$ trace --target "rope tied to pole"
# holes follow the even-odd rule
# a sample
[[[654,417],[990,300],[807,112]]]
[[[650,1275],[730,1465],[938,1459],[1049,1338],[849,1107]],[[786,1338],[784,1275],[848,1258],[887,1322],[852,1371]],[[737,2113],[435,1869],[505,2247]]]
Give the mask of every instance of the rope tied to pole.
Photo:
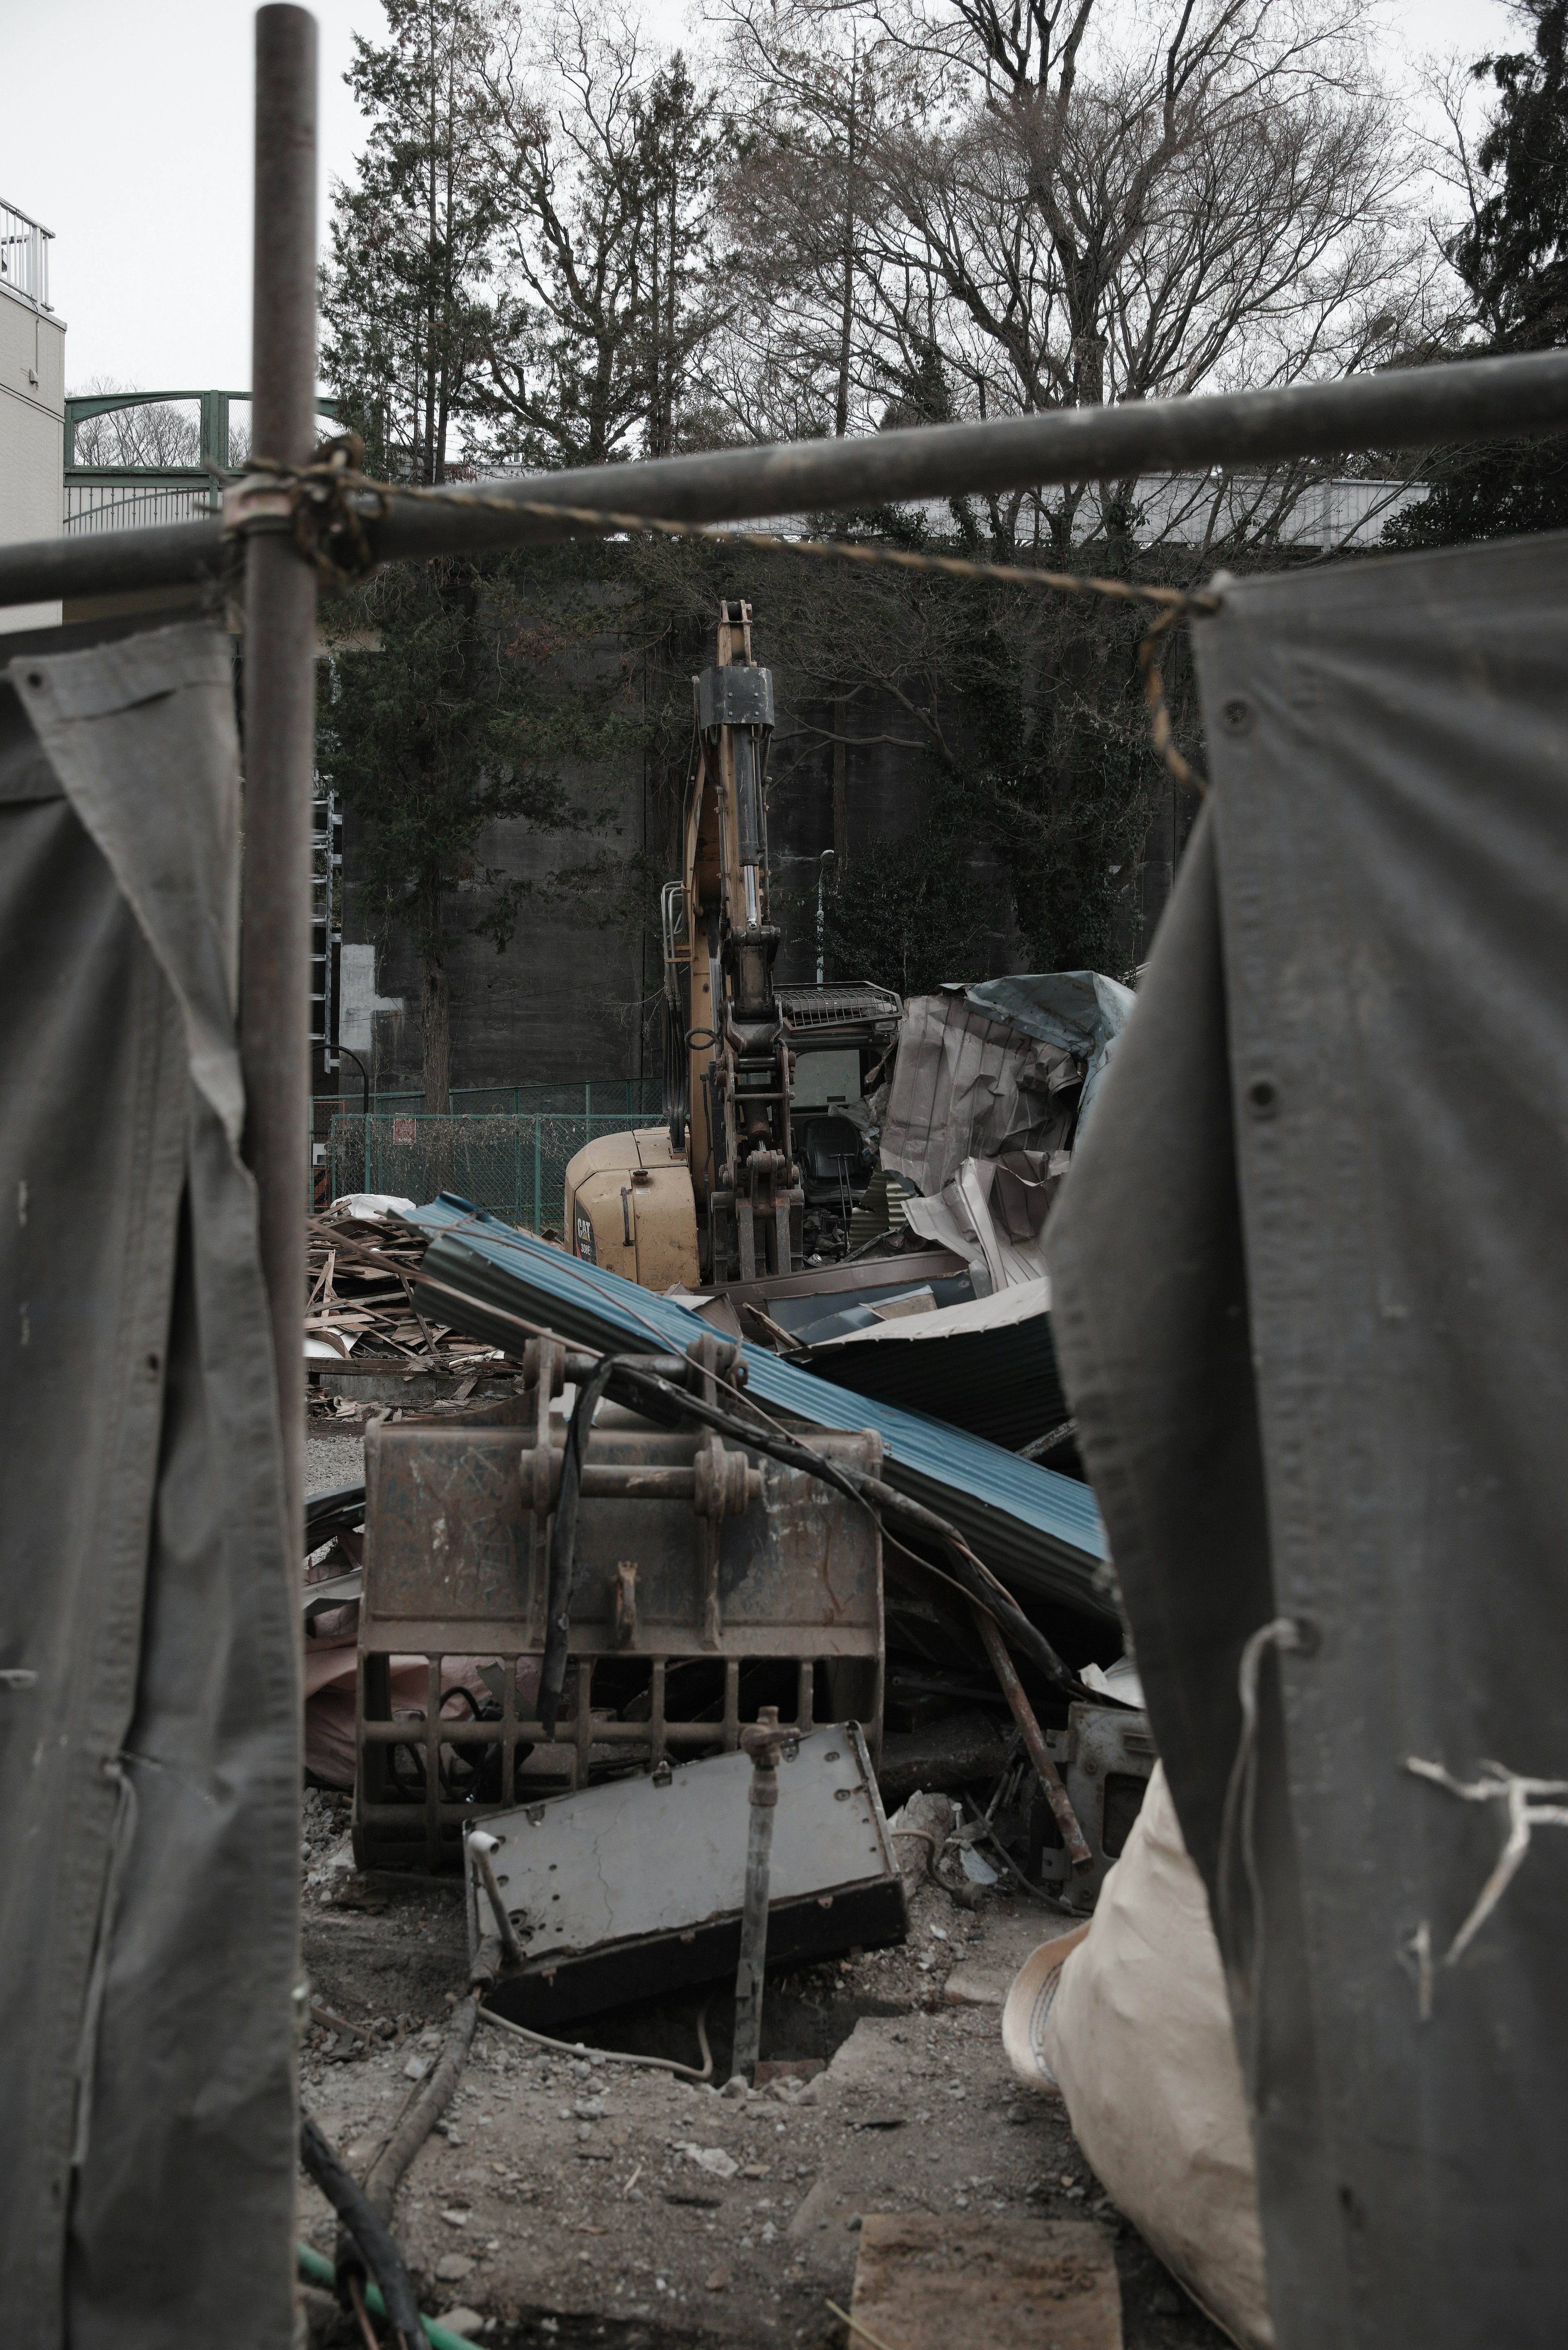
[[[524,500],[490,498],[464,490],[462,502],[483,512],[571,523],[590,533],[646,533],[675,540],[703,540],[777,554],[947,577],[973,584],[1018,588],[1155,608],[1157,616],[1138,645],[1137,664],[1152,741],[1162,765],[1183,787],[1203,798],[1208,781],[1183,755],[1176,743],[1160,667],[1165,638],[1183,619],[1219,612],[1223,599],[1215,593],[1019,565],[992,563],[838,540],[802,539],[626,512]],[[362,472],[363,444],[357,433],[348,431],[322,443],[309,465],[295,469],[265,458],[250,457],[246,475],[226,488],[223,500],[224,529],[237,540],[258,529],[288,530],[325,586],[341,588],[380,567],[365,526],[386,518],[391,500],[451,502],[451,492],[378,481]],[[354,502],[362,495],[378,501],[376,512],[365,515]]]
[[[305,467],[289,467],[275,460],[253,455],[246,460],[246,473],[225,485],[223,506],[225,532],[238,542],[260,530],[291,535],[302,556],[314,566],[322,587],[342,588],[379,567],[366,532],[366,523],[386,517],[391,490],[363,473],[363,441],[350,430],[323,442]],[[355,502],[363,495],[378,499],[377,513],[367,516]]]

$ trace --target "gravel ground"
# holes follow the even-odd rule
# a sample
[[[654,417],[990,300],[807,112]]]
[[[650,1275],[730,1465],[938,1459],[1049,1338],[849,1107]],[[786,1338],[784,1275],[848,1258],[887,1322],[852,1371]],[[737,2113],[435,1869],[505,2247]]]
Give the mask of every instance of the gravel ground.
[[[308,1494],[362,1481],[364,1473],[364,1447],[362,1435],[328,1434],[317,1435],[313,1429],[306,1429],[305,1491]]]
[[[1009,2214],[1019,2225],[1089,2217],[1113,2232],[1128,2350],[1220,2350],[1222,2341],[1101,2192],[1072,2137],[1061,2101],[1020,2089],[1000,2046],[999,1999],[1027,1950],[1062,1928],[1060,1914],[992,1894],[973,1915],[929,1884],[915,1898],[907,1945],[804,1970],[768,1987],[763,2057],[832,2056],[825,2073],[740,2097],[605,2061],[600,2050],[556,2057],[483,2024],[450,2118],[416,2158],[400,2191],[394,2222],[425,2306],[495,2345],[599,2344],[632,2350],[740,2350],[843,2341],[826,2302],[847,2303],[862,2212]],[[305,1955],[317,1997],[373,2034],[373,2053],[313,2030],[302,2083],[306,2105],[362,2176],[440,2043],[466,1958],[458,1887],[331,1866],[347,1819],[347,1799],[316,1796],[306,1835]],[[694,2000],[600,2021],[599,2038],[695,2058]],[[302,2180],[301,2234],[329,2251],[334,2227],[321,2197]],[[328,2303],[310,2296],[315,2338],[347,2342]],[[716,2078],[726,2071],[725,1988],[713,2001]]]
[[[407,2174],[393,2219],[424,2307],[498,2350],[825,2350],[849,2338],[825,2304],[850,2297],[860,2214],[868,2211],[1011,2215],[1022,2229],[1065,2218],[1096,2220],[1115,2237],[1127,2350],[1223,2350],[1224,2342],[1102,2193],[1073,2137],[1061,2102],[1020,2089],[1002,2054],[999,2008],[1008,1982],[1029,1950],[1064,1929],[1061,1914],[995,1890],[970,1912],[930,1882],[913,1899],[908,1942],[771,1980],[764,2005],[763,2057],[827,2064],[811,2079],[734,2098],[661,2074],[607,2064],[598,2047],[574,2058],[553,2055],[482,2025],[457,2099]],[[301,2079],[305,2103],[362,2176],[435,2054],[466,1977],[466,1940],[457,1881],[353,1870],[348,1796],[307,1788],[301,1818],[305,1960],[316,2001],[370,2036],[370,2048],[317,2021],[308,2034]],[[584,2038],[693,2063],[702,1991],[596,2020]],[[353,1482],[364,1474],[361,1436],[310,1433],[306,1450],[306,1492]],[[304,2294],[312,2342],[339,2346],[359,2339],[327,2294]],[[329,2253],[336,2225],[317,2189],[301,2178],[300,2235]],[[719,1986],[710,2013],[717,2079],[729,2071],[728,1988]]]

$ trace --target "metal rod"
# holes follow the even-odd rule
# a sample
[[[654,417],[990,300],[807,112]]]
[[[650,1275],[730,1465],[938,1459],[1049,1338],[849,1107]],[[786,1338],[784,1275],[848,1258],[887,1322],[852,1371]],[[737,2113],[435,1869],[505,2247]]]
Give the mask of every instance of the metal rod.
[[[751,2084],[759,2057],[768,1919],[774,1814],[778,1801],[777,1768],[783,1743],[776,1706],[760,1707],[756,1723],[745,1729],[739,1742],[753,1762],[749,1791],[748,1837],[740,1951],[736,1981],[735,2022],[732,2073]]]
[[[1293,459],[1568,431],[1568,350],[1383,372],[1282,390],[1064,410],[980,422],[738,450],[460,485],[415,500],[398,500],[383,522],[365,501],[366,533],[381,560],[560,539],[580,527],[508,509],[529,504],[585,506],[699,522],[738,522],[882,502],[1227,467],[1256,468]],[[182,582],[213,573],[222,560],[222,525],[213,520],[0,547],[0,605]]]
[[[487,1832],[472,1829],[465,1839],[466,1850],[490,1905],[501,1947],[511,1964],[521,1966],[524,1955],[496,1878],[492,1855],[499,1848],[500,1839]]]
[[[246,546],[244,675],[245,797],[241,948],[241,1046],[247,1100],[246,1154],[257,1182],[262,1263],[269,1297],[283,1448],[286,1504],[296,1552],[302,1525],[305,1369],[301,1324],[306,1288],[306,1189],[309,1154],[309,983],[316,577],[286,533],[255,533]],[[253,338],[253,441],[257,452],[291,465],[307,460],[314,442],[316,330],[316,22],[304,8],[268,5],[257,11]]]
[[[995,1623],[981,1607],[972,1607],[974,1620],[1041,1782],[1075,1870],[1083,1871],[1093,1867],[1093,1857],[1057,1767],[1047,1750],[1040,1726]]]
[[[827,860],[836,858],[836,851],[830,847],[820,852],[817,866],[816,894],[816,937],[815,980],[818,986],[824,984],[825,959],[825,867]]]

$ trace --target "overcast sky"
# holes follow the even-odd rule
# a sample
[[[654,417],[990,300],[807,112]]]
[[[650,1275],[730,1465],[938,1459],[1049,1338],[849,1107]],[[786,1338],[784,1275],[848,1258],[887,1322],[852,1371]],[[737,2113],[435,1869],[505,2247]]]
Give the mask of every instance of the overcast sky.
[[[73,0],[67,5],[23,8],[7,23],[5,148],[0,196],[57,233],[51,256],[53,305],[67,325],[67,382],[72,390],[106,376],[139,389],[245,388],[249,383],[253,5],[242,0]],[[1498,0],[1383,0],[1384,49],[1396,74],[1427,53],[1474,55],[1518,40],[1516,23]],[[319,0],[322,93],[322,222],[331,177],[350,172],[363,124],[343,78],[355,30],[378,38],[385,30],[379,0]],[[686,16],[683,0],[655,0],[644,20],[673,43]]]

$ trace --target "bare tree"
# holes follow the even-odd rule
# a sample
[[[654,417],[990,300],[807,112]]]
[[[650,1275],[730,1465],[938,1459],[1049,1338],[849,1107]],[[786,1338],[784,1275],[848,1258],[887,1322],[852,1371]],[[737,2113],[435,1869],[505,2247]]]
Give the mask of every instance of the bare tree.
[[[822,431],[903,425],[1293,382],[1384,364],[1428,338],[1441,269],[1416,203],[1423,162],[1340,0],[708,0],[750,100],[722,209],[749,302],[744,336],[715,353],[716,398],[759,439],[804,413]],[[802,744],[831,748],[836,774],[877,740],[916,745],[934,789],[955,788],[1012,870],[1019,928],[1042,961],[1109,949],[1118,920],[1125,961],[1136,952],[1137,922],[1119,916],[1164,780],[1147,754],[1136,686],[1136,631],[1119,613],[893,581],[838,590],[815,577],[780,607],[781,661],[821,699],[801,723]],[[1223,563],[1252,567],[1295,546],[1300,502],[1330,468],[1302,463],[1234,474],[1075,484],[851,519],[862,527],[1075,567],[1186,582]]]
[[[81,466],[194,467],[200,463],[200,427],[193,405],[155,401],[113,411],[80,421],[75,431],[75,462]],[[109,377],[96,377],[78,388],[74,397],[131,394],[140,389]]]
[[[846,148],[846,99],[857,70],[891,100],[863,111],[854,164],[853,266],[839,280],[853,297],[856,379],[867,399],[884,391],[880,421],[916,421],[939,374],[953,414],[988,415],[1297,380],[1384,363],[1427,332],[1434,265],[1410,203],[1420,161],[1373,72],[1353,18],[1331,0],[1171,0],[1170,6],[1108,11],[1103,0],[890,0],[848,9],[831,0],[722,0],[732,48],[763,90],[754,112],[787,115],[788,133],[772,142],[772,192],[795,230],[790,172],[815,93],[820,147]],[[1212,555],[1277,533],[1308,473],[1300,468],[1237,502],[1230,483],[1207,482],[1161,504],[1153,536]],[[1085,534],[1101,538],[1137,504],[1137,484],[992,504],[990,535],[1008,546],[1044,536],[1060,556]],[[831,309],[822,256],[806,243],[797,289],[806,348]],[[835,231],[851,215],[813,153],[808,169]]]
[[[717,347],[710,363],[721,403],[741,429],[758,437],[828,431],[837,438],[875,422],[866,400],[863,275],[868,265],[866,218],[878,197],[866,161],[882,118],[909,92],[911,78],[885,41],[867,36],[852,21],[845,47],[818,38],[819,27],[744,0],[726,0],[732,87],[752,95],[735,111],[732,163],[721,192],[722,216],[730,239],[726,261],[743,296],[738,331]]]
[[[496,245],[497,292],[487,337],[485,381],[476,401],[493,455],[538,465],[597,463],[628,453],[639,439],[647,454],[663,454],[688,442],[691,362],[726,309],[708,282],[709,194],[715,148],[711,102],[698,90],[679,52],[665,63],[647,51],[629,21],[570,0],[534,18],[511,11],[501,22],[488,72],[493,109],[487,152],[503,218]]]

